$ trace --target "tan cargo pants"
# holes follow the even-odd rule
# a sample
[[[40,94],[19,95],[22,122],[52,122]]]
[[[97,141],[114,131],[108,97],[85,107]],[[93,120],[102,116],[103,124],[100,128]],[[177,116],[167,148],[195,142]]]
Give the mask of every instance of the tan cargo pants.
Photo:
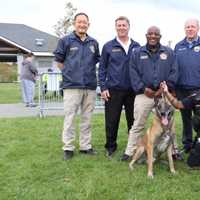
[[[96,96],[96,91],[94,90],[82,89],[64,89],[64,110],[65,114],[64,125],[62,136],[62,140],[64,144],[63,149],[64,150],[74,151],[75,147],[74,143],[75,137],[75,118],[77,114],[79,109],[80,109],[80,126],[79,145],[79,149],[82,150],[86,150],[92,148],[91,141],[91,121],[92,113],[94,109]]]

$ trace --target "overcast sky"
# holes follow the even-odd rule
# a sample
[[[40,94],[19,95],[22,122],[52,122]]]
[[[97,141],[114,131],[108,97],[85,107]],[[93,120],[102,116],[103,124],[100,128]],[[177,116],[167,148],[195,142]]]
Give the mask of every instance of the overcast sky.
[[[131,22],[130,36],[141,44],[145,44],[145,34],[148,27],[152,25],[158,25],[161,29],[162,38],[161,43],[166,44],[171,39],[173,45],[184,37],[184,29],[183,29],[185,20],[189,18],[196,18],[200,19],[200,0],[126,0],[71,0],[72,4],[80,11],[87,12],[90,18],[91,25],[89,30],[89,34],[94,37],[100,42],[100,46],[107,41],[115,37],[114,20],[119,16],[123,15],[128,17]],[[55,35],[53,27],[59,19],[63,17],[65,12],[64,7],[66,0],[0,0],[0,22],[13,23],[22,23]]]

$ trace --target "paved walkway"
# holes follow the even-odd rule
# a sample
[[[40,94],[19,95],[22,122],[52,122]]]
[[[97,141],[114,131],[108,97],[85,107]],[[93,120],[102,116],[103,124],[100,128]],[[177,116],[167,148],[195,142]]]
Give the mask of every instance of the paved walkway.
[[[16,104],[0,104],[0,118],[7,118],[24,117],[38,117],[40,116],[39,107],[32,107],[34,108],[29,107],[25,107],[24,104],[20,103]],[[44,116],[64,116],[64,112],[60,105],[60,107],[62,109],[48,110],[44,110]],[[103,109],[95,109],[95,113],[103,112]]]

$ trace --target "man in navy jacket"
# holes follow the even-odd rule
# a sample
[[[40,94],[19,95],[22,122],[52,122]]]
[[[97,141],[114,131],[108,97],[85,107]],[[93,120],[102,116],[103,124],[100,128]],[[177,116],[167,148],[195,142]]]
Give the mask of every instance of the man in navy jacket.
[[[75,31],[59,40],[56,50],[54,51],[55,57],[59,67],[62,72],[63,80],[62,86],[64,90],[64,108],[65,114],[64,127],[63,131],[62,138],[64,144],[63,148],[64,152],[64,161],[72,158],[74,154],[75,127],[74,123],[76,115],[80,106],[81,113],[80,136],[79,140],[80,152],[85,154],[92,155],[96,154],[96,151],[92,148],[91,141],[91,119],[93,108],[94,110],[96,95],[96,88],[97,84],[96,75],[96,64],[99,60],[99,49],[97,41],[91,37],[87,35],[87,31],[89,26],[89,19],[86,13],[78,13],[74,18],[74,23]]]
[[[177,60],[179,68],[179,76],[177,84],[177,97],[181,100],[193,93],[193,91],[199,89],[200,87],[200,38],[198,35],[199,27],[199,23],[197,19],[190,19],[185,22],[185,31],[186,37],[175,46],[175,52],[177,56]],[[195,109],[184,109],[180,111],[182,112],[181,113],[183,125],[183,130],[182,139],[183,147],[186,153],[190,151],[191,148],[193,143],[192,124],[192,113]]]
[[[117,34],[116,38],[106,43],[103,47],[99,68],[99,81],[101,89],[101,95],[105,102],[105,120],[106,138],[106,142],[105,146],[106,150],[106,154],[110,159],[117,148],[117,135],[120,119],[122,108],[124,105],[128,129],[128,131],[131,127],[133,122],[133,109],[135,94],[131,87],[129,76],[129,62],[130,56],[135,49],[135,48],[140,47],[138,43],[129,38],[128,34],[130,27],[129,19],[123,16],[120,16],[115,21],[115,26]]]
[[[169,48],[160,44],[161,35],[159,27],[153,26],[147,30],[146,39],[147,37],[147,44],[135,50],[130,60],[130,76],[132,88],[133,88],[137,95],[136,95],[134,107],[134,123],[129,133],[128,144],[125,152],[120,159],[123,161],[128,160],[133,153],[136,148],[136,144],[139,138],[142,134],[144,130],[147,119],[155,104],[154,97],[157,97],[161,95],[160,83],[165,80],[168,86],[173,91],[177,80],[177,63],[173,51]]]

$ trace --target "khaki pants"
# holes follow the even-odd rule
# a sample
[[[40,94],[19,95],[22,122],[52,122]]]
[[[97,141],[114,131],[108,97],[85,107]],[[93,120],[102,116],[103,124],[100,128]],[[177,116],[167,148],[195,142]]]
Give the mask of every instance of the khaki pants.
[[[77,113],[80,107],[80,129],[79,142],[79,146],[80,150],[86,150],[92,148],[91,141],[91,119],[95,104],[96,94],[95,90],[81,89],[64,89],[64,110],[65,114],[64,125],[62,136],[62,140],[64,144],[63,149],[64,150],[74,151],[75,147],[74,145],[75,135],[75,118]]]
[[[139,137],[141,137],[144,132],[145,127],[147,119],[153,108],[155,103],[153,98],[149,98],[143,94],[141,94],[136,96],[134,106],[134,123],[130,131],[129,132],[129,136],[127,145],[125,153],[126,154],[130,156],[134,155],[133,154],[133,152],[136,148],[136,145]],[[175,150],[177,148],[176,137],[174,139],[174,146]],[[175,127],[174,128],[175,130]]]

